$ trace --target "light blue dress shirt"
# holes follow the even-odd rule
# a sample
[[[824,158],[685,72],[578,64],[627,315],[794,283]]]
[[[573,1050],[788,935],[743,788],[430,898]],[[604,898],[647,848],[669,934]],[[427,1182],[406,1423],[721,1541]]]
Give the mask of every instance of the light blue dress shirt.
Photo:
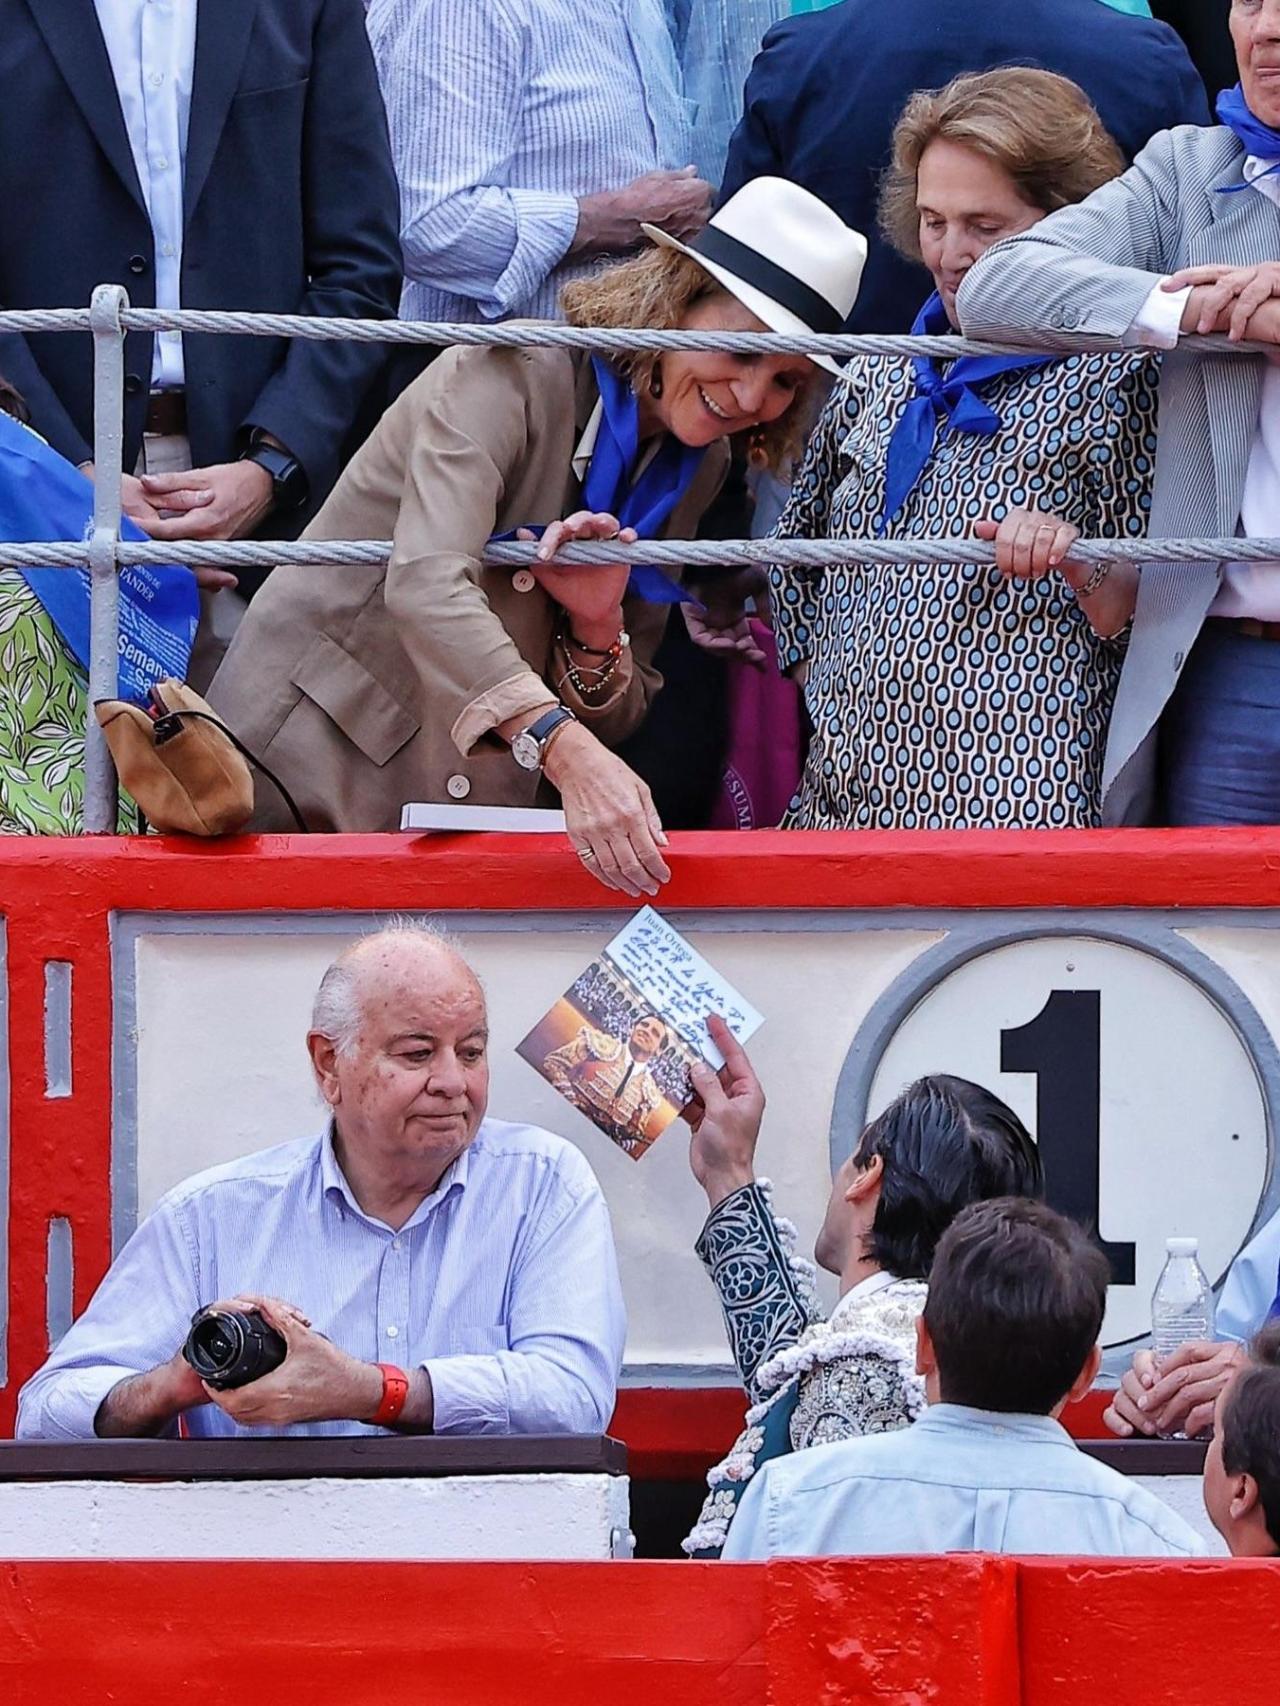
[[[193,78],[196,32],[196,0],[96,0],[96,11],[113,72],[133,158],[152,227],[155,256],[155,304],[158,308],[179,309],[184,215],[184,172]],[[185,379],[181,333],[163,331],[154,338],[152,385],[157,388],[181,387]]]
[[[1206,1548],[1185,1521],[1148,1491],[1079,1451],[1060,1423],[1043,1416],[995,1413],[947,1404],[933,1405],[907,1429],[804,1450],[772,1461],[750,1483],[732,1525],[722,1557],[739,1560],[786,1556],[923,1554],[976,1551],[1028,1555],[1105,1556],[1199,1556]]]
[[[398,1232],[361,1212],[338,1165],[329,1135],[290,1142],[199,1174],[168,1193],[120,1252],[87,1309],[19,1396],[18,1438],[91,1439],[102,1398],[123,1378],[161,1364],[181,1345],[197,1308],[245,1291],[279,1297],[299,1307],[317,1329],[362,1361],[427,1366],[433,1383],[437,1434],[601,1433],[611,1417],[625,1338],[625,1316],[608,1213],[598,1183],[582,1154],[559,1137],[531,1126],[485,1119],[474,1140]],[[377,1433],[382,1430],[342,1421],[243,1430],[213,1404],[186,1413],[191,1437]]]
[[[1216,1313],[1217,1337],[1248,1341],[1265,1323],[1280,1290],[1280,1212],[1262,1226],[1231,1264],[1218,1301]]]
[[[677,169],[691,163],[688,117],[662,0],[369,0],[367,24],[384,96],[401,196],[401,240],[407,281],[401,304],[401,318],[465,323],[511,316],[556,318],[558,289],[569,279],[592,269],[594,261],[562,264],[578,227],[577,197],[621,187],[654,168]]]

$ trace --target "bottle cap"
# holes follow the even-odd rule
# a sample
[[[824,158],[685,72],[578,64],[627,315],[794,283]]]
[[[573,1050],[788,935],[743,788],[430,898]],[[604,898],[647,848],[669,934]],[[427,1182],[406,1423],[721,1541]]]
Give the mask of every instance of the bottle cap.
[[[1166,1241],[1167,1253],[1171,1256],[1195,1256],[1198,1252],[1198,1237],[1169,1237]]]

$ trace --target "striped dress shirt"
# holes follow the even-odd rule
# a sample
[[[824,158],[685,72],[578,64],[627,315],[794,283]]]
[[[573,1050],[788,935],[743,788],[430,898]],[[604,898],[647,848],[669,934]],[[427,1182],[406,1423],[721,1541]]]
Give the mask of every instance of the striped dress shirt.
[[[92,1439],[98,1407],[118,1381],[161,1364],[182,1344],[196,1309],[249,1290],[293,1302],[336,1345],[364,1361],[427,1366],[433,1384],[436,1434],[601,1433],[611,1417],[625,1336],[625,1316],[608,1213],[595,1177],[579,1150],[540,1128],[485,1119],[475,1139],[398,1231],[363,1214],[341,1172],[329,1135],[290,1142],[199,1174],[168,1193],[123,1248],[86,1310],[19,1396],[18,1438]],[[215,1405],[206,1403],[186,1413],[191,1437],[363,1434],[383,1431],[345,1420],[246,1430]]]
[[[559,287],[593,265],[563,261],[578,228],[577,197],[621,187],[650,170],[689,164],[690,130],[662,0],[370,0],[367,22],[387,108],[401,197],[401,239],[406,275],[401,317],[466,323],[514,316],[555,318]]]

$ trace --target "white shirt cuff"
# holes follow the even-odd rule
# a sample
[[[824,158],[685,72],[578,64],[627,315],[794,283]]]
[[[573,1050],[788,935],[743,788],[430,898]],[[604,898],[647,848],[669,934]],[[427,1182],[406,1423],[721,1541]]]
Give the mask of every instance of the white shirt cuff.
[[[1182,316],[1191,291],[1191,285],[1175,293],[1165,291],[1162,280],[1149,294],[1120,341],[1125,347],[1142,347],[1169,350],[1176,349],[1179,340]]]

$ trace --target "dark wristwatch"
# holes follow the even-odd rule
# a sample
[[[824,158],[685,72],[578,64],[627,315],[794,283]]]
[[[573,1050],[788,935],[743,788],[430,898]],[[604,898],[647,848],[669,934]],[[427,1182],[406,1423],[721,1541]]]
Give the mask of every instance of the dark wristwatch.
[[[511,753],[517,764],[529,771],[540,770],[552,735],[567,722],[576,721],[573,712],[562,706],[556,706],[542,715],[526,728],[518,733],[511,741]]]
[[[268,472],[272,480],[274,506],[282,511],[300,508],[307,500],[309,485],[305,472],[299,462],[286,451],[266,441],[256,432],[248,447],[242,454],[241,459],[254,461]]]

